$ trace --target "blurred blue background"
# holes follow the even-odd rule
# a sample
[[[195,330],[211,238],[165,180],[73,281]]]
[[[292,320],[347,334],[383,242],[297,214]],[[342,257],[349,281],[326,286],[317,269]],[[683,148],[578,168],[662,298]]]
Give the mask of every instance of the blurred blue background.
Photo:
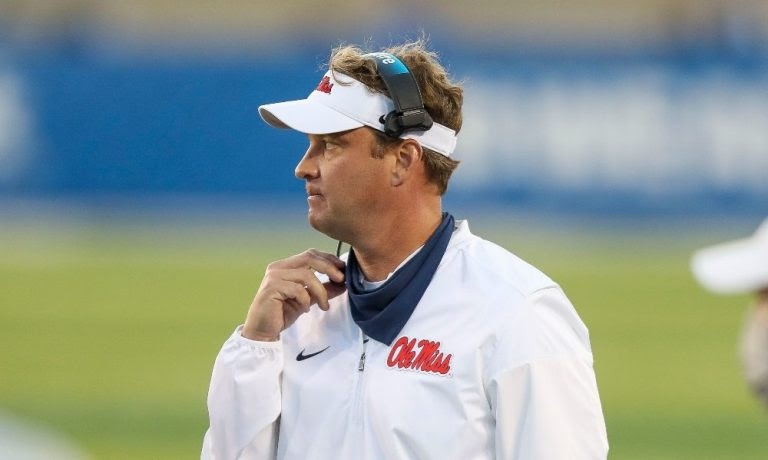
[[[472,8],[433,2],[362,2],[354,7],[342,3],[197,2],[5,1],[0,22],[0,197],[46,199],[54,197],[78,201],[107,198],[134,199],[164,196],[229,196],[251,201],[280,199],[303,207],[302,187],[291,175],[306,143],[302,136],[270,129],[258,119],[257,106],[263,103],[305,97],[316,84],[331,48],[340,43],[362,43],[374,48],[427,32],[447,67],[466,87],[465,123],[456,156],[463,161],[448,195],[449,202],[511,205],[531,209],[610,214],[719,212],[761,214],[768,199],[768,42],[765,2],[571,2],[488,2]]]

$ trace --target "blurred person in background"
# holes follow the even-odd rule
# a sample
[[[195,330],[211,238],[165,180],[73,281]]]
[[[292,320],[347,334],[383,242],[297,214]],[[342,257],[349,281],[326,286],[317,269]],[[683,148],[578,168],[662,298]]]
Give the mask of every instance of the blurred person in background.
[[[267,124],[308,134],[309,146],[294,173],[307,184],[309,225],[330,237],[351,244],[350,252],[342,258],[315,250],[270,263],[243,325],[226,341],[215,362],[208,397],[210,427],[204,438],[202,458],[301,459],[606,459],[608,447],[587,329],[560,287],[547,276],[500,247],[471,234],[466,221],[458,221],[442,210],[441,197],[458,162],[451,158],[461,124],[462,89],[453,82],[421,40],[369,55],[350,45],[333,51],[328,71],[307,99],[266,105],[259,110]]]
[[[692,258],[692,272],[703,287],[717,294],[735,294],[754,293],[755,305],[748,313],[741,333],[739,349],[745,379],[758,398],[768,407],[768,219],[766,219],[754,234],[748,238],[731,241],[697,251]]]

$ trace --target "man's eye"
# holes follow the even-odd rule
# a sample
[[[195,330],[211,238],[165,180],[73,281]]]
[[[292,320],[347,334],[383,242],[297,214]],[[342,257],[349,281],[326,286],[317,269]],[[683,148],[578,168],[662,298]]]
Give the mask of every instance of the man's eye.
[[[328,141],[324,141],[324,146],[325,150],[330,150],[338,147],[338,144]]]

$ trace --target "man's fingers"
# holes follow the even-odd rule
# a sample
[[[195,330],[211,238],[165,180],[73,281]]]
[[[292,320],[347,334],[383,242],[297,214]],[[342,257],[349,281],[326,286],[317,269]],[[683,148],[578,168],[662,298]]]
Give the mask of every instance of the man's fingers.
[[[309,294],[302,284],[291,281],[283,280],[281,281],[276,281],[274,287],[280,297],[280,300],[287,302],[293,300],[305,312],[309,310],[312,300]]]
[[[344,279],[345,262],[331,254],[312,249],[300,254],[272,263],[268,266],[266,280],[279,292],[280,300],[289,305],[293,299],[303,312],[308,311],[311,304],[316,303],[324,312],[329,309],[329,300],[345,292]],[[319,281],[315,272],[327,275],[330,281],[324,284]]]
[[[333,254],[315,250],[309,250],[315,252],[314,254],[327,260],[333,264],[341,270],[345,270],[344,269],[346,265],[344,261],[337,257]]]
[[[296,286],[290,286],[291,298],[294,298],[296,294],[295,287],[301,287],[309,296],[309,304],[316,303],[322,310],[327,311],[329,308],[329,300],[339,295],[343,294],[346,290],[346,285],[343,283],[338,283],[331,281],[321,283],[312,271],[307,269],[284,269],[280,270],[274,270],[269,274],[276,279],[292,283]]]
[[[328,275],[331,280],[341,283],[344,279],[344,262],[337,258],[331,254],[325,253],[312,249],[302,253],[270,264],[267,270],[282,269],[308,268],[314,271]]]
[[[317,300],[313,294],[313,299],[323,311],[328,311],[330,307],[329,301],[334,298],[346,292],[346,285],[343,283],[336,283],[332,281],[328,281],[321,284],[321,288],[323,292],[324,298],[322,303]]]
[[[343,282],[345,275],[343,269],[343,264],[340,268],[334,260],[330,260],[326,257],[314,254],[312,254],[307,256],[307,261],[309,268],[317,272],[325,274],[332,280],[336,282]]]
[[[316,276],[316,272],[327,275],[330,280],[340,283],[344,281],[344,262],[334,256],[313,249],[286,259],[273,262],[269,264],[247,315],[243,335],[247,337],[277,337],[282,330],[291,325],[300,315],[309,311],[314,302],[323,310],[329,310],[329,293]],[[332,290],[331,297],[338,295],[337,290]]]
[[[300,284],[308,293],[311,298],[311,303],[316,303],[324,310],[328,310],[328,296],[326,290],[316,276],[311,270],[302,268],[303,269],[292,269],[276,270],[272,272],[272,275],[278,278]]]
[[[320,308],[327,311],[329,307],[328,302],[328,295],[324,286],[313,274],[309,280],[308,279],[305,287],[311,298],[314,303],[317,303]]]

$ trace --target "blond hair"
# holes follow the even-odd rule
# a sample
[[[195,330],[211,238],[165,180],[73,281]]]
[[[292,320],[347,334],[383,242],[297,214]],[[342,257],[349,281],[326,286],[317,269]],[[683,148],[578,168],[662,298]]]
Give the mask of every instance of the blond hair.
[[[462,116],[463,90],[461,86],[451,81],[444,67],[440,64],[436,53],[427,49],[426,40],[422,38],[418,40],[387,48],[382,51],[396,56],[407,66],[416,80],[420,90],[425,108],[435,122],[459,132],[462,124]],[[377,73],[375,61],[357,46],[344,45],[332,50],[329,65],[331,72],[339,72],[360,81],[373,91],[389,95],[383,80]],[[448,181],[460,162],[424,147],[423,159],[428,181],[436,185],[440,196],[447,190]],[[380,155],[383,149],[399,141],[376,131],[380,148],[373,156]]]

